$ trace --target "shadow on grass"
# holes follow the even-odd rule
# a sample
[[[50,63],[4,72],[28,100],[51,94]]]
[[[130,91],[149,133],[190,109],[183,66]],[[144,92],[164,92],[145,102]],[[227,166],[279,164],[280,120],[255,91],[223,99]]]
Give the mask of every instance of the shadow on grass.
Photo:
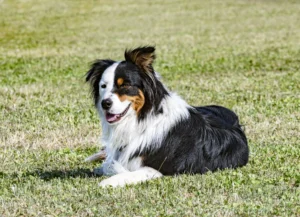
[[[96,177],[96,176],[91,170],[87,169],[77,168],[79,169],[71,170],[60,170],[42,171],[35,171],[36,174],[42,179],[48,181],[52,179],[61,178],[59,179],[77,178],[75,177],[85,178]]]
[[[52,180],[53,179],[61,179],[78,178],[76,177],[82,178],[86,178],[99,177],[99,175],[95,175],[90,169],[78,168],[77,169],[71,170],[52,170],[48,171],[38,170],[31,172],[26,172],[21,174],[17,173],[9,174],[11,175],[6,174],[2,174],[2,176],[8,176],[11,178],[23,178],[34,177],[38,177],[43,180],[48,181]],[[1,173],[0,175],[1,177]]]

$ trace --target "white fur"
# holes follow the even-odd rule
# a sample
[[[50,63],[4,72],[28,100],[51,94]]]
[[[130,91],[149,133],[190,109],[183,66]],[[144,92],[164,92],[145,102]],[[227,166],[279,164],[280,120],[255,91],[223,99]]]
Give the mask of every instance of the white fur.
[[[104,116],[103,110],[101,108],[101,101],[105,99],[111,99],[113,103],[111,108],[108,111],[113,114],[119,114],[123,112],[127,108],[130,103],[130,101],[126,100],[122,102],[120,101],[119,97],[115,94],[113,92],[115,74],[115,70],[119,64],[119,62],[118,62],[116,63],[115,63],[110,66],[104,71],[99,84],[99,89],[100,99],[98,102],[97,106],[100,116]],[[102,85],[106,85],[106,87],[102,89]]]
[[[163,139],[169,131],[176,123],[182,119],[188,118],[189,114],[188,109],[188,104],[178,96],[170,92],[170,96],[168,96],[162,101],[161,106],[164,112],[161,114],[151,114],[144,120],[138,123],[136,114],[132,113],[123,118],[124,120],[116,125],[111,125],[102,119],[102,124],[104,132],[103,137],[103,142],[106,146],[107,158],[103,164],[103,167],[105,175],[110,175],[117,174],[120,169],[111,169],[118,165],[122,165],[126,171],[134,171],[142,167],[141,160],[134,158],[130,160],[131,155],[135,153],[136,151],[145,149],[152,150],[159,148]],[[126,145],[122,150],[122,154],[120,155],[117,150]],[[158,146],[149,145],[154,143]],[[114,163],[118,161],[118,164]]]
[[[152,168],[148,167],[144,167],[142,168],[132,172],[126,172],[118,174],[104,180],[99,183],[99,186],[104,187],[110,186],[115,187],[122,187],[128,184],[135,184],[146,181],[152,179],[158,178],[162,176],[162,174],[158,171]]]
[[[156,114],[152,110],[144,120],[138,122],[136,113],[131,107],[121,120],[113,124],[107,122],[103,111],[101,107],[101,100],[109,98],[113,99],[113,105],[109,112],[115,114],[122,113],[130,103],[126,101],[120,102],[119,98],[112,93],[115,74],[115,70],[119,63],[115,63],[104,71],[99,85],[100,99],[97,105],[97,108],[100,115],[102,127],[102,145],[106,147],[107,157],[100,170],[104,175],[113,176],[99,183],[101,187],[109,185],[116,186],[123,186],[126,184],[131,184],[162,176],[161,173],[152,168],[143,167],[141,157],[130,159],[133,154],[140,150],[146,149],[154,151],[160,147],[163,139],[174,125],[181,120],[189,117],[189,113],[188,109],[191,108],[184,100],[174,93],[171,93],[162,100],[160,106],[163,111],[161,114]],[[101,84],[106,84],[106,88],[101,88]],[[94,156],[91,156],[89,159],[93,160]],[[122,148],[122,153],[118,152]]]

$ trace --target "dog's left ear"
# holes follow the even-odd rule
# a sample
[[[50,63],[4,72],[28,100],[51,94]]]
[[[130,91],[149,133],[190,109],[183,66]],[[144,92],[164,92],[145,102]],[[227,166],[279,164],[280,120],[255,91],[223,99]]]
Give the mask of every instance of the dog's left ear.
[[[154,72],[152,65],[155,59],[155,47],[151,46],[148,46],[144,47],[140,47],[133,50],[126,50],[125,53],[125,60],[133,63],[143,70],[143,71],[149,75],[149,74]]]

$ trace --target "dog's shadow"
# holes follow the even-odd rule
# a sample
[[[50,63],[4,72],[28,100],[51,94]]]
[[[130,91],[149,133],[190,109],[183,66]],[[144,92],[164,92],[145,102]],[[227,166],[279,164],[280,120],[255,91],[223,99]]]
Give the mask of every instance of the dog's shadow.
[[[41,171],[35,171],[36,175],[37,175],[42,179],[46,181],[48,181],[52,179],[61,179],[78,178],[76,177],[82,178],[86,178],[97,177],[90,169],[78,168],[79,169],[69,170],[59,170]]]
[[[68,170],[55,170],[45,171],[41,169],[42,170],[36,170],[31,172],[27,172],[22,174],[21,177],[31,177],[29,176],[38,177],[45,181],[49,181],[53,179],[61,179],[80,178],[93,178],[100,177],[100,175],[96,175],[92,170],[84,168],[76,168],[78,169]],[[11,177],[20,177],[20,174],[15,173],[11,175],[13,176]]]

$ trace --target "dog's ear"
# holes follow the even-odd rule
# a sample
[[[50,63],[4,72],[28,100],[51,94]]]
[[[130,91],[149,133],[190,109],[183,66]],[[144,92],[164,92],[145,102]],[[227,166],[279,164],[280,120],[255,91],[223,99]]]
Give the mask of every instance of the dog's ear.
[[[95,104],[97,103],[99,96],[99,83],[103,73],[106,69],[107,68],[115,62],[112,60],[95,60],[91,65],[91,66],[90,70],[86,73],[86,82],[89,82],[91,86],[91,90],[93,95],[94,101],[95,99]]]
[[[102,74],[108,66],[112,65],[115,62],[112,60],[100,60],[96,59],[91,65],[91,66],[90,70],[86,73],[86,82],[90,82],[92,84],[94,83],[96,78],[99,77],[101,78]]]
[[[155,47],[149,46],[145,46],[147,47],[140,47],[133,50],[126,50],[125,53],[125,60],[133,63],[143,70],[145,72],[148,74],[151,73],[153,73],[153,69],[152,65],[155,59]]]

